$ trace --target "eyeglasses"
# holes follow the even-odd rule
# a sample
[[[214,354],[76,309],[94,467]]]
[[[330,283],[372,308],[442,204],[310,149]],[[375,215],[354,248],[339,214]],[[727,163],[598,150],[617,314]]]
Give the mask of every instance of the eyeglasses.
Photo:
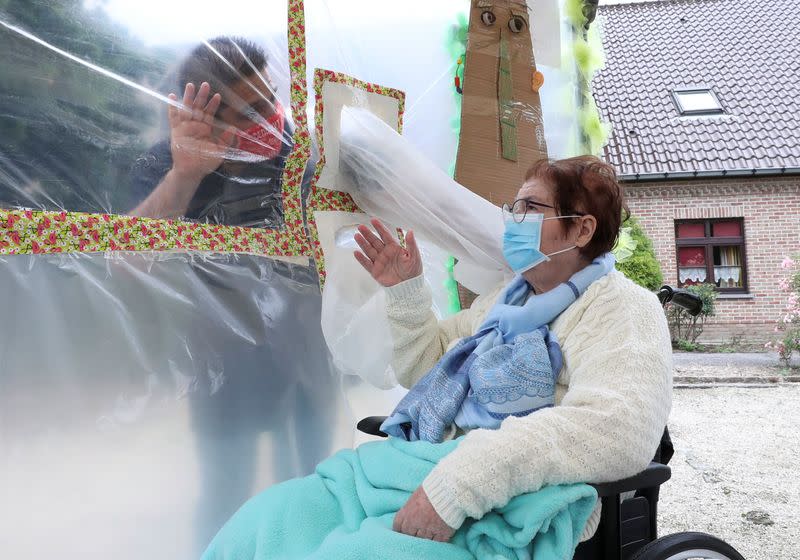
[[[522,223],[529,211],[542,214],[545,208],[556,210],[554,206],[523,198],[517,200],[512,204],[505,203],[502,207],[504,214],[510,214],[516,223]],[[565,217],[584,216],[587,214],[580,212],[573,211],[568,213],[570,215]]]

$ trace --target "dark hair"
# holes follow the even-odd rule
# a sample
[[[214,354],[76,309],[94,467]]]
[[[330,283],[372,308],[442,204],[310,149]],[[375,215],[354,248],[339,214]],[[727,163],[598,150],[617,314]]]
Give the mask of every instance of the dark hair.
[[[597,222],[595,233],[589,243],[581,249],[581,253],[585,258],[593,259],[611,250],[614,246],[618,237],[621,223],[629,217],[630,213],[624,199],[624,194],[613,167],[594,156],[580,156],[561,160],[541,159],[533,164],[526,174],[525,181],[538,177],[548,183],[554,189],[554,205],[557,212],[563,216],[581,212],[594,216]],[[570,223],[563,219],[565,229],[574,223],[574,218]]]
[[[181,65],[178,72],[179,91],[183,91],[186,84],[192,82],[197,87],[204,81],[209,82],[212,92],[222,91],[225,87],[252,75],[266,67],[267,57],[263,49],[250,40],[238,37],[221,36],[210,40],[194,48]]]

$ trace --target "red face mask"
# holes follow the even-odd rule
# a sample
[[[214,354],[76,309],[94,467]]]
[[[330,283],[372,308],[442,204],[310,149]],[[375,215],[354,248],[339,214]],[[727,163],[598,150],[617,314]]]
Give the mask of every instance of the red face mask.
[[[266,127],[260,124],[256,124],[245,131],[239,138],[239,149],[243,150],[262,157],[266,159],[273,159],[279,155],[284,142],[283,137],[285,122],[285,116],[283,107],[276,101],[274,114],[266,119]]]

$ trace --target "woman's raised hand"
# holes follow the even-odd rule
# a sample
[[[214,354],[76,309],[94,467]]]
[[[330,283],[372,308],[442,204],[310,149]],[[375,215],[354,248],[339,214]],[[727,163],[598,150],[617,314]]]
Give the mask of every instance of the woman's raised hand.
[[[406,236],[406,248],[401,247],[396,236],[380,220],[374,219],[370,221],[378,235],[364,225],[359,226],[355,239],[362,251],[354,251],[355,258],[372,276],[378,283],[385,287],[390,287],[421,275],[423,270],[421,256],[413,232],[409,231]]]

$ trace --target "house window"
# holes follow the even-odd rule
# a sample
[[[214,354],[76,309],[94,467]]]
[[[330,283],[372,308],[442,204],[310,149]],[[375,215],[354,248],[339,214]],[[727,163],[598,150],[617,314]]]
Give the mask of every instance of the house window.
[[[672,92],[674,101],[680,114],[683,115],[711,115],[724,113],[724,110],[715,93],[709,88],[693,88],[691,89],[679,89]]]
[[[675,222],[676,234],[676,248],[678,264],[678,286],[683,287],[701,283],[714,283],[721,292],[747,292],[747,282],[743,219],[727,219],[713,220],[680,220]]]

